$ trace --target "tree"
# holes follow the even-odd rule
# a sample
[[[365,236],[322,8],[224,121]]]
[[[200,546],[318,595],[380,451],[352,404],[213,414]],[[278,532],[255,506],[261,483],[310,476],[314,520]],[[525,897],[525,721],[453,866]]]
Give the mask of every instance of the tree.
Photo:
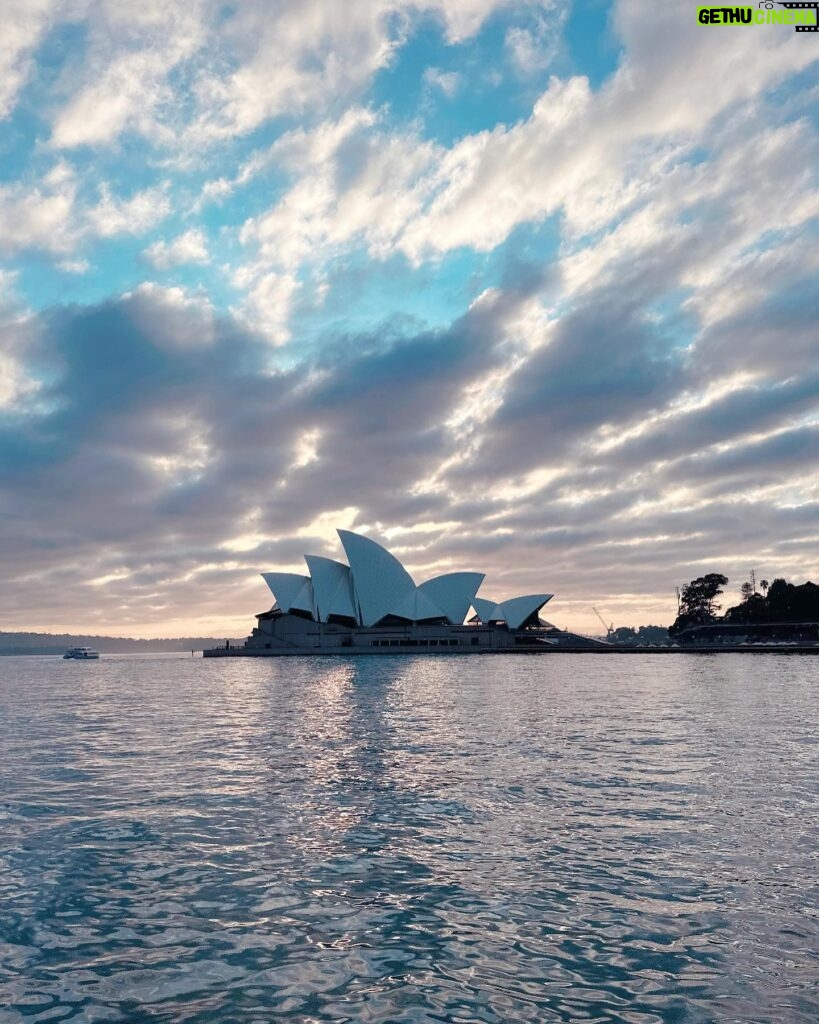
[[[646,626],[641,625],[637,630],[631,627],[619,627],[614,630],[610,638],[617,644],[624,645],[649,644],[665,644],[668,639],[668,631],[666,627],[650,625]]]
[[[762,579],[760,582],[760,587],[763,591],[763,593],[767,593],[770,585],[766,579]]]
[[[721,574],[711,573],[695,579],[682,588],[680,599],[680,612],[669,631],[670,636],[691,625],[707,624],[714,621],[719,607],[716,601],[717,597],[723,593],[723,588],[728,584],[728,578]]]
[[[642,626],[641,624],[637,632],[637,638],[640,643],[663,644],[667,642],[668,638],[668,629],[665,627],[653,625]]]
[[[746,581],[742,584],[741,589],[741,593],[743,600],[747,601],[753,596],[754,592],[752,583]]]
[[[723,593],[723,588],[728,584],[728,578],[722,574],[712,573],[696,579],[683,588],[681,596],[681,610],[683,614],[688,614],[701,621],[712,621],[720,607],[716,602],[716,598]]]
[[[819,586],[810,582],[800,585],[794,585],[781,578],[776,578],[769,584],[763,580],[760,585],[765,591],[764,597],[760,594],[753,594],[738,605],[727,610],[724,615],[724,622],[732,624],[742,623],[777,624],[798,622],[803,623],[819,623]]]

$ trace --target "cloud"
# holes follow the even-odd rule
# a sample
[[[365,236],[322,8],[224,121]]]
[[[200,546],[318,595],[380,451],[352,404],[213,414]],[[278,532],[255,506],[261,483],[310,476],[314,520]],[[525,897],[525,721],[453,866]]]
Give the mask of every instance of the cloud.
[[[57,265],[59,269],[66,273],[80,275],[87,273],[91,266],[90,262],[85,259],[67,259],[59,262]]]
[[[85,211],[85,218],[90,230],[99,237],[106,238],[122,234],[141,234],[153,227],[164,219],[170,211],[170,201],[167,194],[167,186],[161,185],[134,192],[129,198],[115,197],[107,185],[101,185],[98,202]]]
[[[336,151],[349,138],[358,136],[362,129],[375,125],[378,119],[374,111],[353,105],[336,121],[323,122],[311,129],[300,128],[282,134],[269,147],[255,152],[240,165],[235,175],[230,179],[223,177],[205,182],[197,207],[208,201],[220,201],[251,181],[261,173],[272,166],[281,167],[293,174],[299,174],[307,170],[315,170],[335,158]]]
[[[139,587],[179,598],[184,592],[197,605],[202,595],[182,577],[204,561],[225,569],[225,543],[252,524],[254,533],[268,537],[289,522],[292,536],[307,523],[338,507],[395,503],[395,480],[416,478],[438,454],[444,416],[466,386],[498,358],[493,342],[506,314],[497,304],[454,324],[448,332],[410,337],[344,339],[316,365],[288,371],[272,369],[267,341],[185,293],[150,285],[122,299],[87,308],[56,309],[29,325],[21,354],[40,391],[37,406],[20,411],[0,429],[3,500],[14,524],[1,549],[5,579],[15,579],[16,600],[47,615],[54,609],[53,582],[78,564],[86,565],[60,598],[78,614],[89,615],[100,595],[83,591],[84,581],[118,573],[106,586],[123,595],[134,593],[134,615],[145,614]],[[241,560],[251,581],[254,560],[282,557],[273,544]],[[303,458],[307,436],[314,450],[310,459]]]
[[[15,182],[0,185],[0,255],[9,256],[26,249],[39,249],[56,254],[67,254],[76,245],[80,230],[76,215],[77,184],[72,168],[60,161],[34,186],[26,182]]]
[[[81,69],[72,68],[63,75],[62,88],[70,91],[70,97],[55,115],[50,143],[55,149],[71,149],[81,146],[111,145],[126,129],[146,135],[159,143],[172,141],[178,135],[173,131],[178,119],[175,113],[176,102],[167,77],[194,55],[205,40],[204,4],[198,1],[150,0],[135,7],[127,7],[112,1],[91,4],[87,23],[88,37]]]
[[[474,35],[491,15],[506,8],[518,6],[542,6],[542,0],[535,0],[534,4],[528,3],[517,5],[511,0],[430,0],[422,1],[418,7],[435,13],[445,23],[447,39],[451,43],[459,43]]]
[[[170,241],[161,240],[154,243],[145,250],[144,255],[153,266],[159,269],[166,269],[173,266],[194,263],[207,263],[209,259],[206,236],[201,229],[190,229]]]
[[[492,12],[506,5],[504,0],[401,0],[397,3],[380,0],[344,7],[315,0],[286,1],[272,9],[266,4],[245,3],[223,27],[221,48],[225,56],[242,53],[240,65],[226,76],[204,72],[195,85],[200,114],[190,128],[192,137],[207,142],[249,133],[269,119],[284,114],[324,111],[340,99],[355,100],[378,71],[386,67],[410,30],[410,23],[421,14],[434,14],[441,19],[450,43],[460,42],[475,33]]]
[[[592,254],[584,245],[590,234],[613,228],[612,242],[644,245],[647,234],[657,238],[693,206],[713,195],[732,194],[748,223],[770,224],[769,201],[787,203],[785,192],[754,187],[782,169],[772,166],[805,151],[806,136],[816,135],[805,123],[774,128],[749,106],[747,119],[756,139],[740,132],[736,121],[726,134],[722,117],[732,104],[745,103],[813,61],[801,40],[782,35],[761,55],[753,33],[733,33],[718,45],[679,10],[665,9],[648,17],[641,2],[621,3],[616,23],[627,47],[619,71],[595,93],[585,77],[552,78],[525,121],[464,137],[449,149],[387,130],[371,117],[326,122],[310,132],[298,131],[276,146],[278,157],[285,156],[288,144],[306,157],[297,165],[297,182],[264,214],[257,214],[243,225],[242,241],[258,243],[265,258],[275,251],[287,267],[307,260],[326,246],[336,250],[365,242],[375,257],[401,252],[417,265],[462,247],[489,252],[503,243],[518,226],[560,214],[568,239],[576,239],[580,250],[574,274],[593,274]],[[802,200],[786,217],[792,223],[815,214],[812,161],[804,160]],[[726,154],[716,176],[712,166],[685,162],[704,143]],[[655,59],[656,39],[645,37],[644,22],[667,39],[661,63]],[[738,66],[728,85],[722,82],[725,60]],[[690,67],[695,54],[700,70],[692,89]],[[322,151],[322,161],[310,160],[310,146]]]
[[[559,593],[563,619],[584,615],[588,594],[621,593],[617,606],[637,616],[654,608],[651,596],[712,559],[730,573],[755,563],[767,572],[811,572],[803,553],[813,525],[807,510],[819,500],[815,460],[819,409],[815,381],[778,378],[733,387],[695,404],[684,350],[670,348],[662,326],[644,317],[642,303],[604,287],[574,313],[555,322],[531,317],[539,295],[559,282],[532,278],[524,291],[489,291],[446,330],[407,334],[387,326],[371,335],[338,335],[316,360],[277,370],[266,337],[219,313],[201,296],[153,284],[96,307],[59,309],[17,325],[16,361],[36,390],[36,401],[16,405],[0,436],[3,500],[13,526],[0,550],[5,578],[14,582],[15,607],[3,610],[11,624],[22,608],[39,608],[43,624],[78,622],[102,627],[101,606],[124,628],[156,633],[173,605],[194,611],[199,621],[241,631],[265,595],[253,585],[256,571],[272,566],[298,568],[305,546],[338,555],[323,527],[310,539],[309,523],[323,523],[346,507],[347,524],[391,536],[412,569],[429,574],[451,568],[487,569],[497,597],[545,585]]]
[[[568,7],[560,7],[555,11],[556,3],[547,3],[542,6],[550,11],[552,17],[548,18],[541,11],[537,12],[528,25],[512,25],[507,29],[504,40],[505,47],[513,63],[519,72],[525,75],[531,75],[548,67],[557,55],[561,39],[560,30],[566,19],[568,12]]]
[[[386,5],[378,2],[346,9],[310,0],[306,3],[281,3],[273,10],[262,4],[245,4],[223,28],[224,49],[243,53],[243,59],[235,71],[225,76],[203,73],[196,85],[200,114],[190,129],[194,137],[207,141],[248,133],[268,119],[286,112],[301,112],[320,106],[332,95],[352,96],[367,82],[371,75],[388,61],[395,42],[389,35],[385,19]]]
[[[713,449],[724,449],[726,445],[774,432],[815,411],[819,394],[819,374],[789,377],[786,359],[778,370],[786,379],[730,380],[713,388],[713,393],[686,392],[681,386],[675,401],[654,417],[645,416],[635,430],[615,433],[604,439],[601,449],[606,465],[614,477],[623,469],[635,465],[670,465],[672,474],[678,459]],[[783,334],[788,330],[783,323]]]
[[[663,336],[663,328],[646,320],[639,305],[605,289],[587,298],[579,309],[559,320],[506,383],[502,403],[489,425],[478,458],[491,464],[503,465],[504,471],[532,469],[548,460],[560,464],[573,443],[608,425],[664,405],[673,392],[681,361]],[[548,455],[538,444],[520,445],[521,437],[541,438],[548,443]]]
[[[26,402],[37,390],[36,382],[28,375],[23,354],[23,341],[28,332],[29,312],[20,307],[16,290],[17,274],[0,268],[0,349],[0,417],[24,407]]]
[[[50,0],[29,0],[24,4],[12,3],[3,7],[3,31],[0,37],[0,120],[8,117],[14,108],[18,93],[26,81],[33,67],[32,54],[43,33],[57,5]]]
[[[778,37],[761,51],[755,33],[731,33],[729,38],[701,33],[683,9],[635,1],[619,3],[615,23],[626,47],[618,72],[595,94],[584,76],[552,80],[535,105],[529,120],[466,137],[441,156],[430,176],[422,209],[414,211],[396,245],[415,262],[466,245],[484,251],[498,246],[520,223],[542,219],[561,209],[572,233],[594,232],[621,215],[661,176],[667,178],[669,147],[677,148],[676,159],[731,106],[749,101],[785,78],[809,66],[816,58],[792,32]],[[690,74],[693,59],[698,64],[697,76]],[[726,81],[725,64],[735,69]]]
[[[438,68],[433,67],[429,67],[424,71],[423,78],[424,82],[432,89],[437,89],[447,97],[452,98],[457,92],[460,82],[460,75],[456,72],[445,72]]]
[[[0,253],[7,256],[24,249],[43,249],[57,254],[70,252],[75,244],[75,237],[72,222],[73,196],[62,191],[48,193],[36,188],[30,191],[14,186],[0,186],[0,218],[3,228],[0,238]]]
[[[42,251],[61,258],[58,265],[72,273],[84,272],[87,263],[81,258],[71,258],[77,249],[88,239],[113,237],[128,234],[139,235],[160,222],[169,213],[170,205],[165,185],[135,191],[128,197],[116,196],[107,184],[101,183],[96,199],[91,200],[82,196],[78,178],[72,166],[60,161],[35,184],[23,181],[0,185],[0,220],[4,228],[0,232],[0,255],[8,257],[27,251]]]
[[[246,220],[239,237],[246,246],[254,246],[263,260],[273,261],[285,267],[293,267],[320,253],[338,251],[364,240],[374,254],[390,252],[407,221],[419,206],[413,186],[423,178],[435,157],[436,147],[419,139],[354,131],[338,143],[325,162],[307,165],[297,181],[268,213]]]
[[[160,148],[187,148],[189,157],[198,147],[250,134],[266,121],[281,116],[325,114],[334,106],[355,100],[390,61],[418,22],[429,17],[437,18],[449,44],[464,43],[497,11],[531,4],[494,0],[378,0],[344,7],[319,0],[282,0],[274,6],[255,0],[217,10],[206,0],[155,0],[128,7],[112,0],[83,0],[71,5],[34,0],[25,5],[25,16],[10,15],[0,52],[0,118],[10,113],[31,66],[31,58],[47,27],[63,33],[74,23],[82,24],[81,53],[75,55],[76,40],[49,89],[52,97],[50,147],[61,150],[112,147],[124,136],[140,136]]]
[[[334,5],[321,2],[213,6],[84,0],[36,15],[0,48],[0,103],[35,108],[48,124],[11,122],[27,164],[0,184],[0,252],[17,270],[0,273],[0,508],[9,527],[0,543],[3,622],[167,631],[169,607],[216,630],[241,631],[266,600],[258,569],[299,568],[305,547],[338,556],[328,525],[335,519],[393,541],[418,574],[464,568],[489,571],[488,592],[499,598],[544,587],[557,593],[554,615],[563,625],[591,624],[589,606],[601,596],[620,621],[671,617],[674,584],[709,571],[816,574],[818,384],[815,354],[819,218],[819,136],[812,113],[814,49],[791,31],[708,32],[678,6],[619,0],[610,23],[622,46],[618,66],[599,86],[563,51],[547,68],[563,6],[472,0]],[[414,34],[433,45],[414,69],[416,96],[450,90],[447,110],[471,123],[477,57],[496,42],[501,91],[481,114],[486,130],[463,130],[447,145],[399,112],[407,70],[396,58]],[[217,240],[224,283],[168,288],[160,272],[184,265],[192,281]],[[186,228],[119,247],[110,241],[148,234],[176,209]],[[28,63],[44,39],[66,59],[32,74]],[[120,294],[71,306],[41,297],[100,293],[109,287]],[[33,270],[43,252],[66,274],[95,270],[81,281]],[[158,273],[156,281],[140,281],[139,249]]]
[[[279,274],[271,272],[255,277],[248,291],[246,300],[238,312],[246,319],[248,323],[266,335],[276,345],[285,344],[290,338],[288,321],[294,298],[300,286],[296,278],[288,274]],[[240,274],[236,279],[236,283],[242,284],[245,278]]]

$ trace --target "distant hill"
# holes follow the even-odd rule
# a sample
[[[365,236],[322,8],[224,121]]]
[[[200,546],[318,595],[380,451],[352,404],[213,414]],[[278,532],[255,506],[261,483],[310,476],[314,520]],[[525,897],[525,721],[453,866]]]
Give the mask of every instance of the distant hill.
[[[201,650],[223,644],[226,638],[209,638],[197,637],[142,639],[93,635],[36,633],[32,632],[0,632],[0,655],[62,655],[67,648],[75,646],[90,646],[103,653],[147,653]],[[230,639],[232,644],[241,644],[244,640]]]

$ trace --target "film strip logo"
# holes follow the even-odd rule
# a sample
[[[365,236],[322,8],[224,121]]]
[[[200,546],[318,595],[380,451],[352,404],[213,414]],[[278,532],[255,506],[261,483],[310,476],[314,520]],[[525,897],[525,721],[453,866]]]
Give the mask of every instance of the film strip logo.
[[[812,25],[795,24],[795,32],[810,32],[814,33],[819,32],[819,0],[810,0],[810,2],[791,2],[791,0],[786,0],[786,3],[779,0],[775,4],[769,1],[758,3],[758,8],[772,9],[779,7],[794,10],[812,9],[816,11],[816,23]]]

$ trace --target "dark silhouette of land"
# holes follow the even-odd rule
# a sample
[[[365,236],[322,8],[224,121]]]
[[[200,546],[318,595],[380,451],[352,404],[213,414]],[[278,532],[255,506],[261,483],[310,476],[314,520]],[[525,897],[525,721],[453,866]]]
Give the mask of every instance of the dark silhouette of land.
[[[69,647],[82,646],[93,647],[101,653],[149,653],[197,651],[223,644],[226,638],[197,637],[140,639],[94,635],[37,633],[33,632],[0,632],[0,655],[62,655]],[[231,644],[243,642],[231,639]]]
[[[729,581],[722,573],[710,573],[691,581],[681,589],[678,615],[670,627],[655,626],[621,627],[609,630],[607,640],[618,648],[682,646],[744,644],[819,643],[819,586],[811,582],[795,586],[782,578],[775,578],[771,584],[763,579],[757,584],[754,574],[741,587],[742,601],[721,614],[718,600]]]
[[[773,641],[787,641],[806,642],[819,641],[819,586],[811,582],[795,585],[777,577],[771,584],[761,579],[758,592],[755,581],[744,583],[741,590],[743,600],[719,616],[717,599],[729,581],[723,574],[711,573],[692,581],[681,590],[679,614],[669,630],[669,637],[680,643],[696,643],[743,637],[756,642]]]
[[[668,629],[662,626],[652,625],[642,625],[637,628],[629,627],[619,627],[613,630],[607,638],[612,642],[623,645],[649,645],[664,644],[668,642]]]

